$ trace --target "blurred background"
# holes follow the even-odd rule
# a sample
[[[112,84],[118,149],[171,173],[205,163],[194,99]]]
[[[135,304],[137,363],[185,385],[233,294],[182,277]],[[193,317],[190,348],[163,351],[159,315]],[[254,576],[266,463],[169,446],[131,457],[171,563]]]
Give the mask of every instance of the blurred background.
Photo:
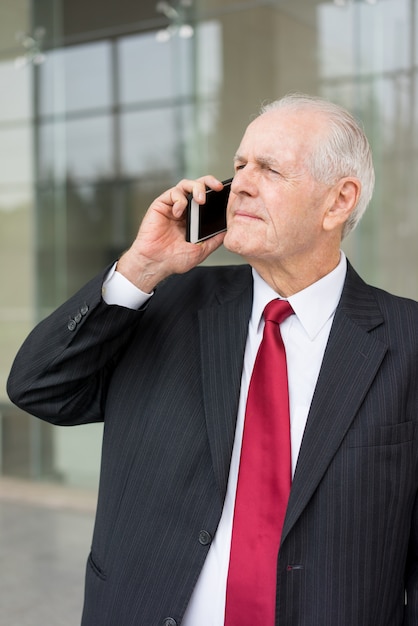
[[[344,105],[362,121],[373,148],[377,177],[376,193],[367,214],[344,246],[350,260],[369,282],[397,293],[418,299],[418,163],[417,140],[418,100],[418,0],[170,0],[0,0],[0,471],[3,477],[96,492],[100,461],[101,425],[66,429],[54,427],[32,418],[10,405],[4,388],[13,357],[29,329],[128,246],[150,201],[182,177],[195,177],[209,172],[223,179],[231,175],[232,159],[243,130],[262,104],[295,90],[320,95]],[[230,263],[228,254],[220,249],[210,263]]]
[[[16,351],[31,327],[127,248],[150,201],[183,177],[197,177],[208,172],[225,179],[232,174],[232,159],[245,127],[263,104],[294,90],[321,95],[345,106],[361,120],[372,145],[377,175],[375,197],[360,225],[343,245],[350,260],[369,282],[399,294],[418,298],[418,172],[417,131],[418,109],[418,0],[72,0],[0,0],[0,622],[9,626],[75,626],[80,620],[84,566],[92,531],[99,472],[102,425],[64,429],[47,425],[12,406],[5,393],[6,379]],[[210,259],[211,263],[238,262],[221,249]]]

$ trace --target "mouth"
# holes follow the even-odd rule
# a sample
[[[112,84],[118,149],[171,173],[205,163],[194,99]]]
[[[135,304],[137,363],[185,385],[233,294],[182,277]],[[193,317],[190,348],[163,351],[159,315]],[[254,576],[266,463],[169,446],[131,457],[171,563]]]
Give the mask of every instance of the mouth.
[[[264,221],[263,216],[263,208],[257,206],[256,202],[247,202],[238,196],[230,204],[228,208],[228,223],[238,222],[250,224],[250,223],[254,224],[258,221]]]
[[[238,210],[233,213],[233,219],[236,220],[236,219],[243,220],[248,221],[246,220],[252,221],[256,220],[257,221],[261,221],[260,217],[254,214],[247,211],[242,210]]]
[[[237,211],[237,212],[233,214],[231,222],[245,222],[249,223],[262,222],[261,218],[256,215],[252,213],[248,213],[245,211]]]

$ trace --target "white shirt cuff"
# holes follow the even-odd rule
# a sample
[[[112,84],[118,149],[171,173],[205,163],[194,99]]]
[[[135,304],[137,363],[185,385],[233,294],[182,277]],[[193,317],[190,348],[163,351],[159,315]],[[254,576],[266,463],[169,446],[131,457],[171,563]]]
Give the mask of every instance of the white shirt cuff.
[[[131,309],[139,309],[149,300],[153,293],[147,294],[139,289],[125,277],[115,269],[117,264],[115,263],[104,280],[102,288],[102,296],[104,301],[109,305],[116,305],[125,307]]]

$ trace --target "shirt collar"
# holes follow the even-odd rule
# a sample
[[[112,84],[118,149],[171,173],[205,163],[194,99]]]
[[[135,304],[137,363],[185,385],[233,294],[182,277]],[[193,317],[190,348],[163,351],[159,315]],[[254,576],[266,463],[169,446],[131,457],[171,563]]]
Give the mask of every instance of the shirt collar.
[[[309,337],[313,341],[328,320],[334,314],[342,293],[347,269],[347,262],[345,254],[341,250],[339,263],[335,269],[321,279],[299,292],[288,298],[296,316]],[[252,316],[252,323],[258,328],[262,317],[263,311],[267,303],[279,296],[261,277],[253,267],[254,292]]]

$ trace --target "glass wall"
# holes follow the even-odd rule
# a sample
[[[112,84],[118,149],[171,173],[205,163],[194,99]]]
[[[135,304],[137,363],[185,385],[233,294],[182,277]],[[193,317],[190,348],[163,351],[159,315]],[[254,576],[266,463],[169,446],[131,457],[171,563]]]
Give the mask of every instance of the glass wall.
[[[223,179],[231,175],[233,155],[244,129],[261,104],[293,90],[322,95],[344,105],[361,119],[372,144],[377,172],[376,196],[360,225],[344,245],[349,258],[366,279],[393,292],[418,298],[417,209],[418,162],[416,153],[418,38],[417,0],[264,0],[242,3],[231,0],[119,1],[3,0],[0,6],[0,147],[0,457],[2,473],[33,479],[44,479],[90,487],[96,487],[100,455],[101,425],[69,429],[53,428],[18,411],[6,400],[5,383],[13,356],[30,328],[98,271],[114,260],[133,238],[141,217],[153,198],[184,176],[193,177],[210,172]],[[210,259],[211,263],[238,262],[222,248]]]

